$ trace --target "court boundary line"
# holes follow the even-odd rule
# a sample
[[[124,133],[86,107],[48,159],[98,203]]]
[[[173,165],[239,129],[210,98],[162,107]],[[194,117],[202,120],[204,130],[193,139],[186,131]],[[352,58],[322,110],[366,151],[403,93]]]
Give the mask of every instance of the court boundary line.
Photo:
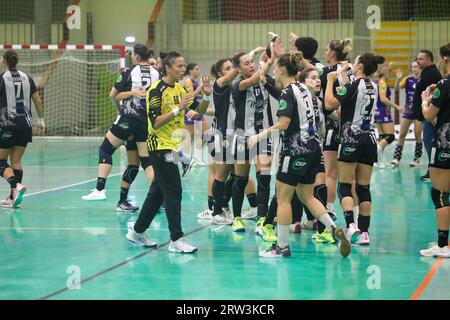
[[[108,268],[101,271],[97,272],[81,281],[77,284],[81,285],[91,281],[105,274],[115,270],[146,255],[152,252],[157,251],[161,248],[167,246],[171,240],[169,240],[158,246],[155,248],[151,248],[135,256],[126,259]],[[72,290],[67,287],[60,289],[42,297],[37,300],[47,300],[63,293],[70,290]],[[192,230],[184,234],[184,236],[188,236],[193,234],[204,229],[209,226],[202,226]],[[180,252],[176,254],[181,254]]]
[[[97,180],[97,178],[95,178],[93,179],[87,180],[80,182],[72,184],[54,188],[44,190],[35,192],[34,193],[26,194],[22,197],[28,197],[41,194],[44,193],[56,191],[84,184],[91,182],[93,182]],[[116,173],[108,176],[108,178],[115,177],[123,174],[121,173]]]
[[[421,296],[425,290],[436,274],[442,263],[444,258],[442,257],[438,257],[437,260],[429,270],[422,281],[416,289],[409,299],[410,300],[418,300]],[[449,241],[448,246],[450,246],[450,242]]]

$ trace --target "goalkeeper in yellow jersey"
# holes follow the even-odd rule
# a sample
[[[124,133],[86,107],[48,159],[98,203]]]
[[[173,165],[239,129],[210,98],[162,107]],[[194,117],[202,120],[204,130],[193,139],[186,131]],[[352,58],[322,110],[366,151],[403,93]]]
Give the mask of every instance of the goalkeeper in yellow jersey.
[[[153,247],[157,244],[149,240],[145,234],[160,207],[164,203],[169,226],[171,240],[168,248],[170,252],[191,253],[198,251],[196,247],[188,244],[184,238],[181,223],[181,208],[182,190],[180,173],[178,169],[179,155],[178,150],[183,136],[185,107],[189,110],[186,115],[191,118],[199,113],[204,115],[209,104],[212,87],[208,78],[203,78],[203,98],[199,101],[193,98],[178,81],[182,80],[186,69],[184,57],[175,52],[171,52],[162,60],[163,72],[163,78],[152,85],[147,94],[148,138],[147,142],[152,166],[155,174],[155,178],[151,186],[137,220],[134,226],[130,226],[127,235],[127,239],[144,247]]]

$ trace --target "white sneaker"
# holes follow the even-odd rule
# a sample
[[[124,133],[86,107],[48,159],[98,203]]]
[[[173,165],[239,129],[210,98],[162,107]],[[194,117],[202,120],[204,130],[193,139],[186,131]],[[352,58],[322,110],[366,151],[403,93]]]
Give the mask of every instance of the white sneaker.
[[[180,239],[174,242],[175,241],[170,240],[170,243],[168,249],[170,252],[179,253],[193,253],[198,251],[198,248],[187,243],[185,239],[184,238],[180,238]]]
[[[296,222],[290,225],[289,230],[290,233],[301,233],[301,230],[302,226],[301,222],[297,221],[299,222]]]
[[[421,160],[419,159],[415,159],[409,163],[410,167],[419,167],[421,164]]]
[[[233,218],[229,218],[225,213],[222,213],[211,217],[210,219],[211,223],[221,225],[231,225],[233,222]]]
[[[447,246],[441,248],[436,244],[434,244],[431,248],[420,250],[420,254],[423,256],[428,257],[437,257],[450,258],[450,248]]]
[[[257,216],[257,207],[252,208],[252,207],[248,208],[247,208],[242,211],[241,216],[244,219],[255,219]]]
[[[197,218],[200,219],[211,219],[212,217],[212,215],[213,211],[208,209],[205,209],[205,210],[197,214]]]
[[[193,158],[195,166],[205,166],[209,165],[204,162],[203,161],[203,160],[195,158]]]
[[[357,227],[355,223],[351,223],[349,227],[345,229],[345,235],[348,240],[353,244],[355,244],[358,240],[358,238],[361,233],[360,229]]]
[[[224,207],[222,208],[223,212],[227,218],[233,220],[234,218],[233,214],[229,208],[226,208]]]
[[[369,245],[370,243],[370,241],[368,232],[362,232],[358,237],[357,244],[362,245]]]
[[[21,203],[24,195],[27,189],[27,187],[19,183],[18,182],[16,188],[13,189],[13,196],[12,207],[18,207]]]
[[[394,159],[391,161],[391,165],[395,167],[396,166],[398,166],[400,161],[398,159]]]
[[[149,240],[145,232],[143,233],[137,233],[134,229],[134,223],[132,224],[128,224],[128,233],[126,234],[126,238],[130,241],[140,246],[149,248],[152,247],[156,247],[158,243]]]
[[[385,169],[386,168],[386,164],[383,162],[379,162],[377,166],[377,167],[381,169]]]
[[[106,194],[106,190],[104,189],[101,191],[96,190],[98,189],[94,189],[90,194],[80,197],[84,200],[92,201],[101,200],[105,200],[107,199]]]
[[[6,199],[1,202],[1,206],[4,208],[18,208],[21,206],[18,206],[14,207],[13,204],[13,199],[11,199],[9,195],[8,195]]]
[[[311,220],[304,220],[301,225],[301,229],[308,230],[317,230],[317,221],[315,220],[309,221]]]

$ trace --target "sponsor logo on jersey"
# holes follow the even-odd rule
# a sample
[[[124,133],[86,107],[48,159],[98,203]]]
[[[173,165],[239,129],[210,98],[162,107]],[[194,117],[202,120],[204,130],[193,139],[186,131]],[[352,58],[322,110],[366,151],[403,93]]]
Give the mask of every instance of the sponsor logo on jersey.
[[[296,159],[292,162],[292,169],[295,170],[299,170],[307,164],[305,158],[301,157]]]
[[[450,160],[450,153],[449,153],[445,151],[441,151],[438,155],[438,159],[439,161],[444,162]]]
[[[287,105],[287,102],[283,99],[282,98],[279,102],[279,110],[283,110],[286,109]]]
[[[437,88],[436,88],[433,93],[433,98],[435,99],[439,98],[441,93],[439,89]]]
[[[345,95],[347,92],[347,91],[346,87],[342,87],[338,89],[337,94],[341,96]]]
[[[229,146],[229,141],[228,140],[224,140],[223,143],[223,148],[228,148]]]
[[[123,129],[127,129],[129,128],[129,124],[125,122],[121,122],[123,123],[118,124],[119,127]]]
[[[356,147],[352,146],[346,146],[343,151],[344,156],[345,155],[349,155],[355,151],[356,151]]]

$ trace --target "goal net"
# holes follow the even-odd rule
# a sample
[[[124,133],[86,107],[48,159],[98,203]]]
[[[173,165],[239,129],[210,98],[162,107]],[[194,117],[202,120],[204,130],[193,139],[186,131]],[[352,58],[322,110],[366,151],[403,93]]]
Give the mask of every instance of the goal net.
[[[112,105],[109,94],[113,85],[121,70],[125,65],[125,48],[121,46],[93,45],[0,45],[0,57],[7,49],[12,48],[18,53],[19,61],[17,68],[31,76],[35,82],[43,101],[47,131],[47,136],[100,136],[104,135],[117,115],[116,108]],[[32,108],[34,121],[38,120],[36,110]]]

